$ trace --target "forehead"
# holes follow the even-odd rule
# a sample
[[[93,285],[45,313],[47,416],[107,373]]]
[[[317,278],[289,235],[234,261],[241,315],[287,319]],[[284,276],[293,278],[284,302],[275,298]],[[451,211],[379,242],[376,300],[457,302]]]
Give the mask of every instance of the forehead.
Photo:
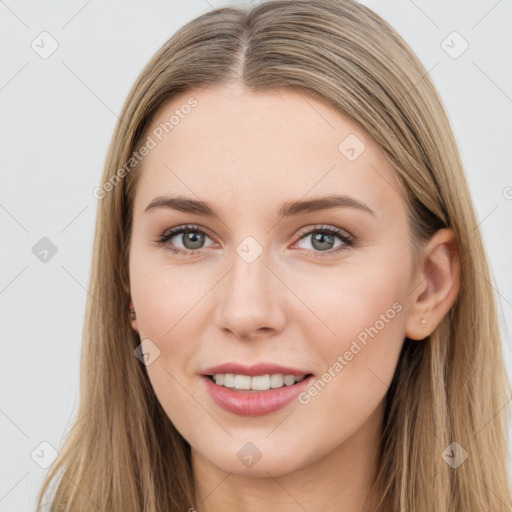
[[[322,100],[302,91],[282,90],[255,93],[236,86],[210,86],[205,89],[192,90],[175,97],[160,108],[146,133],[153,147],[143,159],[140,169],[141,174],[137,187],[135,210],[141,211],[155,196],[165,194],[195,196],[209,201],[240,205],[257,196],[260,205],[271,207],[286,200],[318,196],[333,193],[352,194],[371,203],[375,209],[403,209],[394,172],[377,145],[366,132],[337,110]]]

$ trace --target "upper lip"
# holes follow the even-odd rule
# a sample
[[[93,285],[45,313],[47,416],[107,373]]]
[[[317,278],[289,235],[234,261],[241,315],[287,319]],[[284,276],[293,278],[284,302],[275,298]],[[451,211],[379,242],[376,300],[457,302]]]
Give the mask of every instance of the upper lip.
[[[235,374],[251,376],[257,376],[271,374],[278,374],[299,376],[311,374],[312,372],[299,369],[286,367],[281,365],[266,362],[262,362],[248,366],[232,362],[226,363],[210,367],[202,371],[202,375],[231,374]]]

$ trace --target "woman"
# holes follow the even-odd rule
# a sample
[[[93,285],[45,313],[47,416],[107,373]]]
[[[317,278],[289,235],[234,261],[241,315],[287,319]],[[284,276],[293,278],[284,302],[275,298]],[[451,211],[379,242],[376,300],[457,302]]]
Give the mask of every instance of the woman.
[[[495,302],[488,265],[457,147],[442,103],[422,64],[398,34],[376,14],[351,0],[273,0],[249,9],[223,8],[202,15],[179,30],[150,61],[130,91],[114,134],[100,187],[94,192],[99,202],[84,340],[80,409],[76,423],[42,489],[39,502],[61,471],[50,510],[192,511],[243,510],[445,511],[510,510],[505,438],[507,391]]]

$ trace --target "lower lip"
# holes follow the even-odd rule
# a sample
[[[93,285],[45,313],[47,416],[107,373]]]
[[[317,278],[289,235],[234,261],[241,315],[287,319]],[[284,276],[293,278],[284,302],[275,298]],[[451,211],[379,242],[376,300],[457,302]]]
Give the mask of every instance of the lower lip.
[[[274,412],[284,407],[296,398],[300,393],[306,389],[314,378],[312,375],[295,384],[290,386],[257,392],[253,392],[235,391],[222,385],[218,385],[206,376],[202,377],[209,393],[212,398],[220,407],[229,412],[242,416],[260,416]]]

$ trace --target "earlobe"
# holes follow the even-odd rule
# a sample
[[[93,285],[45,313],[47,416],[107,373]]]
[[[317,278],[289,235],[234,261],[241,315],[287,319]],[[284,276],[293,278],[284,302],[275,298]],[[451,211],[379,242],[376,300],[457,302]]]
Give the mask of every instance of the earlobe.
[[[460,255],[455,233],[450,227],[437,231],[426,245],[421,256],[422,260],[415,283],[415,288],[411,294],[411,300],[408,310],[405,334],[407,338],[414,340],[423,340],[432,333],[456,301],[460,285]]]

